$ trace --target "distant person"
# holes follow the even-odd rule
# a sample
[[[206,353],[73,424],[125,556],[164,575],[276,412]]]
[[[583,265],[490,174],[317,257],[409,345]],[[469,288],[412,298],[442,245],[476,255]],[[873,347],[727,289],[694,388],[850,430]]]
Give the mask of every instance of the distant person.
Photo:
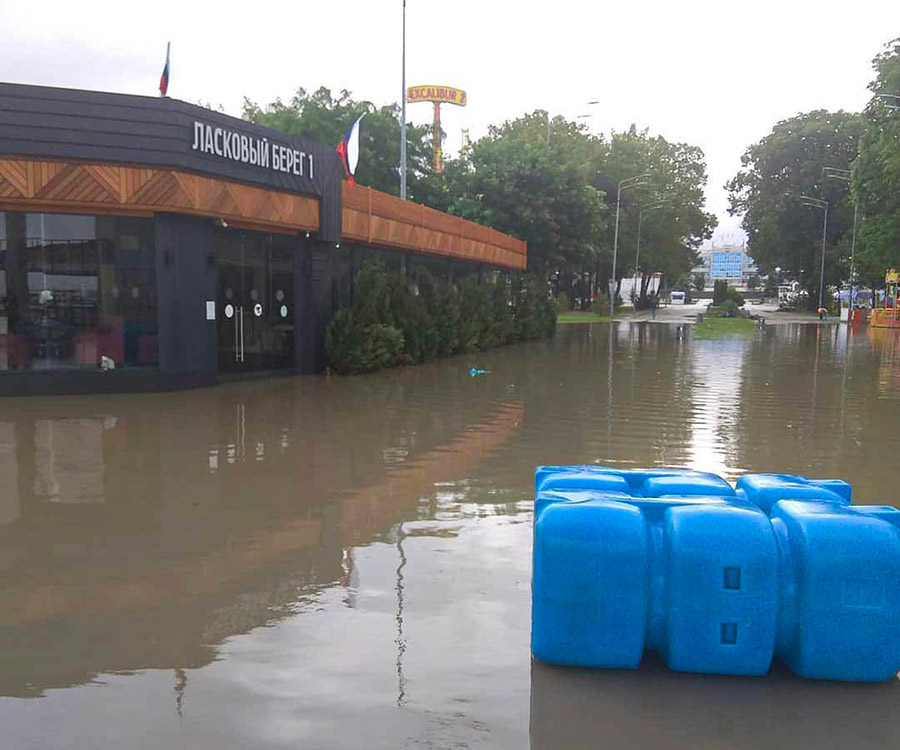
[[[654,321],[657,317],[658,307],[658,299],[655,295],[650,298],[649,302],[651,310],[651,316]]]
[[[819,319],[820,320],[824,320],[828,312],[826,308],[824,307],[819,307],[817,311]]]

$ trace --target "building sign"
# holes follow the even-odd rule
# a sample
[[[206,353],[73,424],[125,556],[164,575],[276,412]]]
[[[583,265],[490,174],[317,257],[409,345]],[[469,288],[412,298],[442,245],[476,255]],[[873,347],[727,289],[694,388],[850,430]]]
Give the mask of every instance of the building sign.
[[[175,99],[29,86],[0,82],[0,112],[15,112],[15,123],[8,122],[0,115],[0,154],[12,157],[112,164],[153,169],[180,170],[225,181],[256,185],[268,190],[316,197],[319,202],[319,240],[338,243],[342,235],[340,160],[333,145],[318,143],[306,136],[288,134]]]
[[[314,167],[313,154],[271,142],[266,138],[251,136],[225,128],[194,121],[193,128],[193,150],[246,164],[302,177],[314,178]]]
[[[888,269],[886,273],[885,280],[885,284],[896,283],[900,283],[900,270],[892,269]]]
[[[407,88],[407,100],[411,103],[428,101],[453,104],[459,106],[466,106],[467,100],[467,96],[466,91],[447,86],[423,85],[421,86],[415,86]]]

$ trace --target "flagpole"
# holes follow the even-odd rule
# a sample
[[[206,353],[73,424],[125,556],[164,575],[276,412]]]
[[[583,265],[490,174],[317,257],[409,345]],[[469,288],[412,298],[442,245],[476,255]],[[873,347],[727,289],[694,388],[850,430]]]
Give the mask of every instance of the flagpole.
[[[406,200],[407,196],[407,134],[406,109],[406,0],[403,0],[402,23],[402,73],[401,138],[400,177],[400,196],[402,200]]]

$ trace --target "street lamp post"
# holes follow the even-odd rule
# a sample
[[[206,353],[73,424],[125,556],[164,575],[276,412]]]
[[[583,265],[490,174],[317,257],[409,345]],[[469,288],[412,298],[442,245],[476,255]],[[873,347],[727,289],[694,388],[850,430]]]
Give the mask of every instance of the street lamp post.
[[[658,210],[668,206],[667,202],[663,201],[643,208],[639,211],[639,217],[637,237],[635,263],[635,289],[637,286],[639,275],[639,267],[640,247],[642,220],[643,214],[649,211]],[[635,299],[636,301],[639,295],[635,294]]]
[[[614,312],[616,284],[617,249],[619,228],[619,222],[621,195],[623,189],[634,187],[647,184],[646,180],[650,177],[649,172],[622,180],[618,183],[614,237],[614,248],[610,296],[610,320],[612,320]]]
[[[402,87],[401,110],[401,145],[400,168],[400,196],[401,200],[406,200],[407,196],[407,133],[406,110],[406,19],[406,0],[403,0],[402,7]]]
[[[858,214],[858,198],[854,198],[854,220],[852,234],[850,272],[850,295],[848,303],[851,312],[853,308],[854,272],[855,249],[857,236]],[[851,174],[850,170],[831,167],[825,167],[823,171],[826,177],[843,180],[849,183],[851,180]],[[848,313],[848,322],[850,317]]]
[[[815,208],[822,208],[824,211],[822,249],[822,259],[820,277],[820,284],[818,304],[818,308],[821,309],[823,304],[824,282],[825,256],[827,233],[827,228],[828,212],[829,206],[828,201],[812,197],[800,195],[800,198],[804,201],[805,205]]]

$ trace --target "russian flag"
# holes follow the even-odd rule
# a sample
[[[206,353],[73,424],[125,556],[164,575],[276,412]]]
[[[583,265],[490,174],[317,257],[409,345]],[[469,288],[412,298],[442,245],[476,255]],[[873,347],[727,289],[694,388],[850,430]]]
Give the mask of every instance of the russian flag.
[[[341,158],[349,184],[355,184],[355,172],[358,164],[359,156],[359,124],[366,113],[362,113],[349,129],[344,139],[335,147]]]
[[[160,96],[166,97],[169,82],[170,64],[170,42],[167,42],[167,51],[165,65],[160,80],[159,86]]]

